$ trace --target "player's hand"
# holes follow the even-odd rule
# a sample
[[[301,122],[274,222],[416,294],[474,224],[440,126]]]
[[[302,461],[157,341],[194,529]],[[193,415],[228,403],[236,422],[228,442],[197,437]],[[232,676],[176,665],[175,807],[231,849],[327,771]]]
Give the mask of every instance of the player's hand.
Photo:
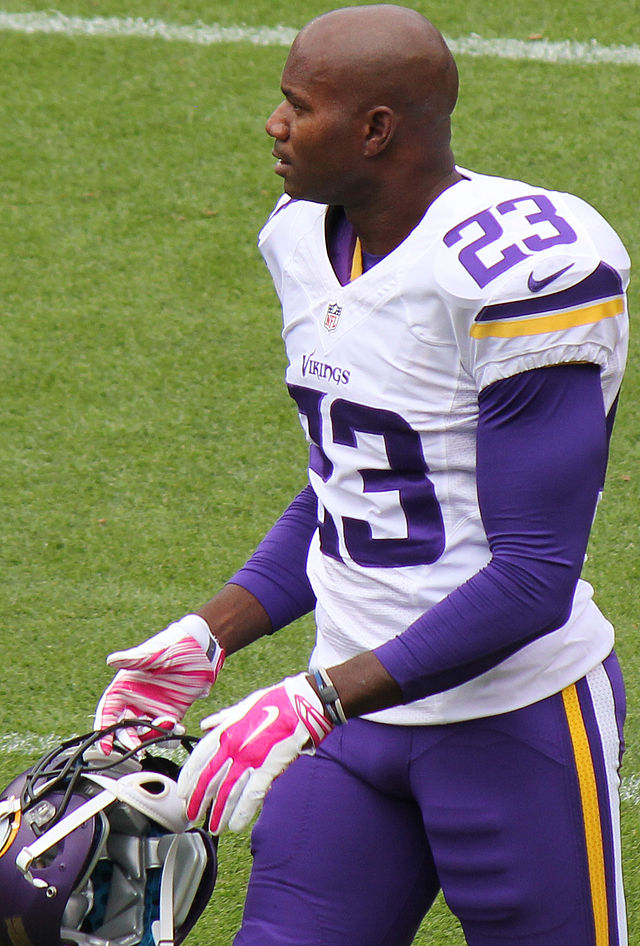
[[[179,724],[187,710],[196,699],[208,695],[224,662],[225,653],[212,635],[206,622],[199,615],[190,614],[144,642],[130,649],[113,653],[107,659],[107,664],[118,671],[104,692],[97,706],[94,723],[94,730],[100,730],[127,718],[139,718],[146,719],[168,731],[185,732]],[[136,748],[148,738],[157,734],[157,729],[151,730],[129,728],[118,732],[118,740],[128,748]],[[113,743],[113,734],[99,741],[100,748],[106,755],[110,754]]]
[[[191,821],[199,820],[211,805],[208,827],[212,834],[218,835],[228,828],[237,832],[246,827],[258,809],[273,780],[301,753],[313,753],[320,742],[334,727],[325,715],[322,703],[306,678],[306,674],[302,673],[269,688],[255,692],[237,704],[204,719],[200,726],[209,731],[199,742],[183,767],[178,780],[178,792],[186,801],[187,818]]]

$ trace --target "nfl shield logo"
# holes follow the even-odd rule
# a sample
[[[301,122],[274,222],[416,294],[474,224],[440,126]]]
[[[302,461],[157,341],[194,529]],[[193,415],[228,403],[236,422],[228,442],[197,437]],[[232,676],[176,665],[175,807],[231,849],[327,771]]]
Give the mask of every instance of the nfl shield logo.
[[[337,328],[342,312],[342,307],[335,303],[332,303],[328,305],[323,324],[326,332],[333,332]]]

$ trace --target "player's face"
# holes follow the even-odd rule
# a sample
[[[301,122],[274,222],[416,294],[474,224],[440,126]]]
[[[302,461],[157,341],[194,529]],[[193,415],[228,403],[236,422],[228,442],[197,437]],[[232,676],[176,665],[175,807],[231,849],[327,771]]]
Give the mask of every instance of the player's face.
[[[267,133],[275,139],[273,154],[277,161],[274,171],[283,178],[285,192],[293,197],[329,204],[347,204],[354,199],[362,169],[362,151],[360,137],[363,125],[353,104],[353,98],[337,90],[329,70],[301,54],[297,54],[294,47],[285,67],[282,78],[283,100],[269,118],[266,125]]]

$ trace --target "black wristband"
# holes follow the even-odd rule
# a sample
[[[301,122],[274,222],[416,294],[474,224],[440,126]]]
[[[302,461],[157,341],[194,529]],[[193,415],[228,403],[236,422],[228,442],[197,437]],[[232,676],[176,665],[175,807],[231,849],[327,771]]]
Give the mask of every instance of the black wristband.
[[[323,667],[314,672],[314,678],[317,685],[320,699],[326,711],[328,717],[333,725],[342,725],[348,721],[342,707],[340,699],[337,692],[330,679],[327,672]]]

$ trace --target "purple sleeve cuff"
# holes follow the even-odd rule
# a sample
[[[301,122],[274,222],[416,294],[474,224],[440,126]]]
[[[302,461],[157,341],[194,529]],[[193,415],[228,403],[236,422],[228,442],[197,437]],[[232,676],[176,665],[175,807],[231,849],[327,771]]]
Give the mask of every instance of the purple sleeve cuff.
[[[582,566],[598,495],[603,484],[608,449],[607,428],[597,365],[571,364],[538,369],[492,384],[480,394],[477,440],[477,483],[480,509],[492,556],[488,565],[413,623],[405,632],[375,650],[376,655],[401,688],[405,703],[453,687],[485,672],[528,643],[561,626],[567,619]]]
[[[230,579],[230,583],[242,586],[256,597],[266,610],[274,632],[315,608],[315,598],[306,573],[306,562],[310,542],[317,526],[317,500],[311,487],[307,486],[293,501],[267,534],[246,564]]]

